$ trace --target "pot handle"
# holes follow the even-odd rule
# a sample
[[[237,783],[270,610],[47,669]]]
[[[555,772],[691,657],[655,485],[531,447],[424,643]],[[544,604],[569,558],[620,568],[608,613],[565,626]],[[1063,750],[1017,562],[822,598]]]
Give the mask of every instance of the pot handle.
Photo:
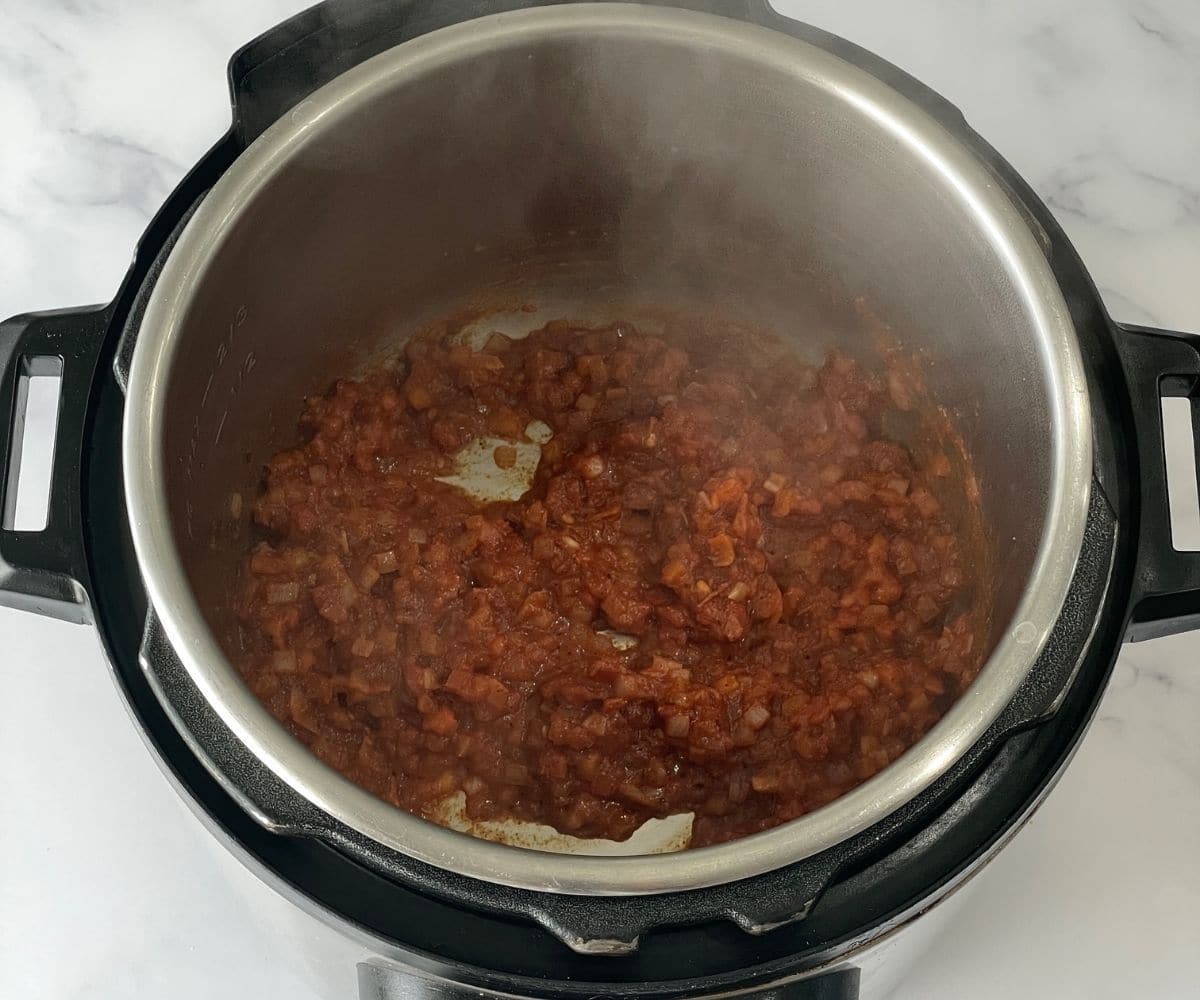
[[[4,514],[0,526],[0,605],[34,612],[75,623],[90,621],[87,565],[82,536],[82,451],[91,387],[99,352],[111,319],[109,306],[92,307],[23,314],[0,323],[0,498]],[[38,532],[12,529],[20,465],[28,378],[47,375],[61,377],[57,424],[53,446],[51,490],[46,526]]]
[[[1140,473],[1138,488],[1140,506],[1137,569],[1131,606],[1133,614],[1125,637],[1132,642],[1173,634],[1200,627],[1200,553],[1176,550],[1171,538],[1164,431],[1161,413],[1162,397],[1184,397],[1191,401],[1192,429],[1200,473],[1200,336],[1140,326],[1118,325],[1117,342],[1134,412],[1134,424]]]

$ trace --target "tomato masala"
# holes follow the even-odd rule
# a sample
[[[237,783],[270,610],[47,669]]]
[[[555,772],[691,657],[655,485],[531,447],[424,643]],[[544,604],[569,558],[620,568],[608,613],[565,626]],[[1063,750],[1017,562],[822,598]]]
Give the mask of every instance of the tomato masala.
[[[494,333],[478,350],[446,331],[415,337],[398,363],[306,401],[301,444],[272,458],[253,517],[262,534],[245,559],[239,670],[270,711],[330,766],[392,804],[434,818],[446,797],[464,791],[469,817],[534,820],[575,836],[623,839],[648,818],[694,812],[693,847],[722,842],[786,822],[831,801],[887,766],[928,731],[979,672],[982,607],[964,555],[967,534],[944,513],[942,501],[957,488],[943,458],[923,464],[880,429],[886,411],[912,407],[909,390],[835,352],[818,368],[803,363],[773,337],[747,334],[736,339],[648,335],[629,325],[594,330],[556,322],[517,341]],[[496,440],[495,465],[511,469],[535,422],[549,427],[529,490],[513,502],[481,502],[440,479],[454,474],[456,453],[477,439]]]

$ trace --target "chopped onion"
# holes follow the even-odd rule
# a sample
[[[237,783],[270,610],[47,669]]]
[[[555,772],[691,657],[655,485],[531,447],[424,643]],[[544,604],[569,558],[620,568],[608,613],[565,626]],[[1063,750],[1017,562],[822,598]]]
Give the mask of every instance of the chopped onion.
[[[289,582],[269,585],[266,590],[267,603],[273,605],[291,603],[299,598],[299,584],[293,581]]]
[[[752,776],[751,781],[751,787],[756,792],[762,793],[771,792],[777,790],[779,785],[778,777],[765,772],[761,772]]]
[[[387,574],[395,572],[399,567],[399,563],[397,555],[392,549],[384,552],[377,553],[372,557],[376,569],[382,574]]]
[[[605,469],[605,464],[603,459],[598,455],[591,455],[584,459],[580,464],[580,474],[587,479],[594,479],[602,475]]]
[[[664,724],[664,730],[667,736],[674,738],[681,739],[686,737],[690,730],[690,718],[686,715],[681,714],[667,717]]]
[[[746,723],[753,729],[757,731],[763,727],[770,718],[770,712],[764,705],[753,705],[744,713],[743,718]]]
[[[278,650],[273,653],[272,660],[272,665],[275,671],[279,673],[294,673],[297,669],[297,658],[294,650]]]

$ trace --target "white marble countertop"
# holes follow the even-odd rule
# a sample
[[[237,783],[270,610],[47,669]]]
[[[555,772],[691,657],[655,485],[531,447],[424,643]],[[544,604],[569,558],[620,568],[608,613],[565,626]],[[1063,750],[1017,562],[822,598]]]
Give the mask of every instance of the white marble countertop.
[[[216,849],[174,796],[125,717],[92,631],[0,609],[0,996],[26,998],[352,997],[354,947],[284,904]],[[1015,0],[1005,4],[943,0],[787,0],[779,8],[843,35],[894,61],[949,97],[1045,198],[1073,239],[1117,318],[1200,331],[1200,5],[1191,0]],[[1058,789],[1017,839],[985,872],[957,923],[895,996],[906,999],[1193,997],[1200,986],[1200,636],[1183,636],[1125,649],[1094,726]],[[175,183],[227,125],[224,64],[236,46],[304,5],[296,0],[162,0],[1,0],[0,13],[0,315],[108,299],[115,291],[141,229]]]

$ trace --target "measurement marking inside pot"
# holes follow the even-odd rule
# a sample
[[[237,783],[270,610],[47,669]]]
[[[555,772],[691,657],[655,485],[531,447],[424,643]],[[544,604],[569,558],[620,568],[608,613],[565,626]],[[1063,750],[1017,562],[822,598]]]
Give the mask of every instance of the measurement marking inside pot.
[[[1037,637],[1038,633],[1037,626],[1031,621],[1022,621],[1013,630],[1013,639],[1019,643],[1026,644],[1032,643]]]

